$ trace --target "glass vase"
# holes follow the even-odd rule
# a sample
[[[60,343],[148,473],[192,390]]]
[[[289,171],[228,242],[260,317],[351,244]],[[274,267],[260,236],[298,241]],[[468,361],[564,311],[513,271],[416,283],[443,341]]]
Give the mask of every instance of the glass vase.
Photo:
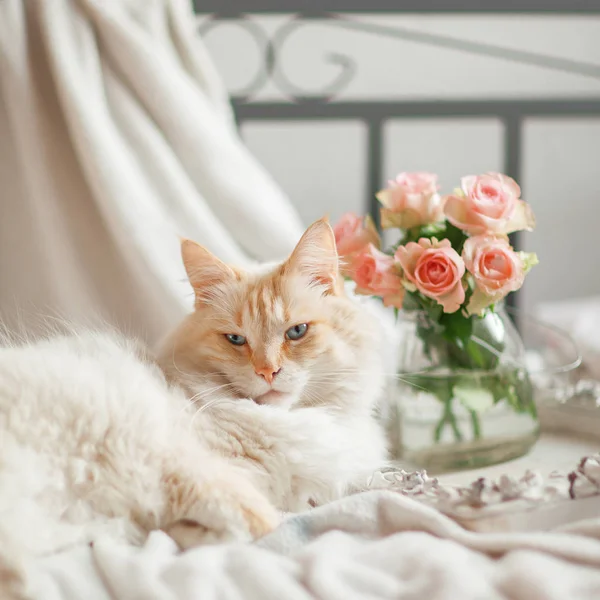
[[[505,461],[525,454],[537,440],[539,428],[531,381],[526,367],[525,350],[520,336],[502,304],[480,317],[470,317],[469,334],[466,338],[449,340],[438,323],[432,320],[426,312],[417,310],[400,312],[398,320],[400,330],[399,364],[397,381],[392,391],[392,405],[395,411],[392,434],[396,457],[404,463],[433,472],[440,472],[480,467]]]

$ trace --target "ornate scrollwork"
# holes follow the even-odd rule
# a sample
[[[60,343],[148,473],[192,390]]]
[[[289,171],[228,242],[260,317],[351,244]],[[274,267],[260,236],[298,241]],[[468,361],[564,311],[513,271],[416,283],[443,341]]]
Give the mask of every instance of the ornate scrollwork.
[[[284,47],[299,29],[316,22],[324,25],[432,46],[558,71],[566,72],[600,80],[600,66],[596,64],[480,42],[466,40],[447,35],[414,30],[410,28],[363,22],[336,13],[320,13],[317,20],[297,13],[276,29],[271,35],[267,34],[261,25],[247,14],[238,15],[234,22],[247,31],[256,41],[263,59],[251,83],[234,94],[238,100],[244,101],[261,90],[271,80],[281,92],[296,102],[329,102],[346,88],[355,76],[357,69],[355,60],[346,54],[331,52],[325,54],[324,60],[337,68],[339,73],[329,83],[316,89],[307,89],[294,82],[287,74],[282,61]],[[209,17],[199,29],[205,33],[223,21]]]
[[[313,101],[329,102],[332,98],[339,95],[352,80],[356,72],[356,63],[350,56],[337,52],[331,52],[325,55],[325,61],[338,68],[338,73],[333,80],[320,88],[305,89],[292,81],[282,66],[282,55],[284,46],[295,32],[312,21],[303,20],[302,15],[295,15],[288,21],[279,27],[270,37],[260,24],[247,15],[241,15],[233,21],[227,20],[234,23],[248,32],[256,43],[259,50],[261,60],[258,68],[250,83],[242,89],[234,90],[233,94],[238,101],[248,101],[250,97],[261,91],[268,82],[272,81],[282,93],[297,102],[309,98]],[[224,22],[214,15],[209,15],[198,27],[198,31],[201,35],[205,35]],[[334,19],[336,15],[327,15],[323,18]]]
[[[231,20],[227,21],[233,23],[248,32],[256,43],[259,53],[259,64],[257,69],[249,84],[239,89],[233,91],[233,95],[239,100],[244,101],[261,90],[267,83],[271,76],[271,70],[268,66],[270,61],[269,54],[271,51],[271,42],[266,32],[257,22],[246,15],[242,15],[239,19]],[[204,36],[224,22],[213,15],[209,15],[198,27],[198,33]]]
[[[332,81],[320,88],[307,90],[297,85],[287,76],[282,64],[282,49],[293,33],[311,21],[302,20],[301,15],[295,15],[292,19],[278,29],[273,36],[268,51],[268,64],[273,82],[281,92],[297,100],[309,96],[312,101],[319,101],[327,102],[342,92],[352,80],[356,72],[356,63],[350,56],[337,52],[331,52],[325,55],[325,61],[339,68],[338,73]],[[329,16],[330,20],[335,17]]]

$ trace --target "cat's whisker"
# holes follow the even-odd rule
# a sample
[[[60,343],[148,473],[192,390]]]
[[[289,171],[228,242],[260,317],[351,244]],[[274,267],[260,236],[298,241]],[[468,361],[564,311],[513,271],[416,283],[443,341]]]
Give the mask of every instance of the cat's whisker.
[[[226,388],[233,387],[233,385],[229,383],[224,384],[220,385],[200,391],[189,398],[187,404],[181,409],[184,411],[198,402],[220,390]]]
[[[334,382],[338,382],[349,375],[371,375],[373,374],[367,371],[351,370],[345,371],[338,371],[313,377],[311,379],[311,383],[316,384],[325,384]],[[425,375],[429,372],[427,371],[421,371],[408,374],[404,377],[396,373],[383,373],[384,377],[398,381],[399,381],[416,389],[427,392],[429,391],[427,388],[420,385],[415,382],[410,380],[410,376]]]
[[[198,413],[202,412],[206,410],[215,404],[227,400],[227,398],[223,397],[218,397],[211,400],[199,408]]]
[[[183,412],[203,398],[203,392],[199,392],[187,399],[186,403],[182,409],[181,408],[181,412]]]
[[[313,389],[308,385],[304,390],[304,395],[308,397],[309,402],[308,407],[315,407],[320,406],[326,404],[326,399],[321,396],[317,391]],[[340,407],[331,407],[337,409]]]
[[[212,377],[218,376],[219,377],[223,377],[223,373],[220,371],[211,371],[203,370],[200,372],[194,372],[193,374],[195,379],[198,380],[207,380],[211,378]]]
[[[429,375],[433,378],[437,377],[431,374],[431,370],[424,369],[419,371],[413,371],[409,373],[405,373],[401,375],[396,372],[384,372],[380,374],[387,378],[396,378],[404,376],[407,377],[422,375]],[[345,370],[338,370],[322,374],[328,376],[358,375],[373,375],[372,371],[353,369],[349,369]]]
[[[173,345],[171,357],[171,363],[176,371],[182,376],[183,380],[189,379],[190,383],[195,383],[210,382],[210,378],[214,376],[222,376],[222,373],[216,371],[212,372],[208,371],[202,371],[202,374],[198,371],[192,371],[186,372],[181,370],[177,364],[175,357],[175,345]]]
[[[210,295],[210,291],[208,290],[206,291],[208,292],[202,300],[202,304],[206,307],[210,307],[214,309],[218,314],[226,315],[231,313],[234,307],[232,301],[227,297],[221,294],[214,294]]]
[[[195,395],[188,399],[184,405],[180,410],[180,414],[188,410],[189,410],[190,406],[193,406],[200,398],[199,399],[199,394],[195,394]]]
[[[428,389],[415,383],[408,380],[405,380],[401,378],[398,378],[398,380],[405,384],[410,386],[421,391],[427,392],[431,392]]]
[[[189,424],[190,429],[193,428],[194,422],[197,416],[209,408],[220,402],[226,401],[227,398],[222,396],[214,398],[205,404],[199,407],[195,412],[190,421],[190,426]]]
[[[398,376],[395,376],[397,380],[418,390],[426,392],[431,392],[428,389],[416,383]],[[321,380],[315,378],[311,380],[311,383],[316,384],[326,384],[331,382],[333,380]]]
[[[175,357],[175,353],[176,347],[174,343],[173,345],[171,357],[171,361],[176,371],[181,375],[185,377],[187,375],[191,375],[188,373],[184,373],[177,365]]]

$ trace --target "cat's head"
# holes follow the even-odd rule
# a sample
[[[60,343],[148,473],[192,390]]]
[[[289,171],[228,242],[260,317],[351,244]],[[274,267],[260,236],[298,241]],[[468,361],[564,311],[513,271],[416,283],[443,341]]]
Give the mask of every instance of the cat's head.
[[[244,270],[225,264],[203,247],[189,240],[182,240],[182,258],[195,295],[195,311],[181,325],[163,348],[161,363],[168,375],[201,397],[203,403],[214,396],[229,396],[252,399],[259,404],[272,404],[287,407],[297,405],[344,404],[342,398],[356,392],[355,387],[370,378],[374,389],[378,386],[376,324],[370,315],[346,295],[343,280],[340,275],[334,235],[327,221],[321,219],[308,228],[288,259],[282,263]]]

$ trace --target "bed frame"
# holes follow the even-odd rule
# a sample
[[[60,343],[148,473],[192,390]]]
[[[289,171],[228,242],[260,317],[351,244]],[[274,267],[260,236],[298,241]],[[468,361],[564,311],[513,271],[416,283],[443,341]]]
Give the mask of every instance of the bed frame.
[[[251,35],[263,53],[264,61],[250,84],[232,99],[238,122],[274,120],[331,120],[352,119],[363,122],[367,128],[367,188],[365,192],[365,208],[378,223],[379,212],[374,194],[382,185],[382,135],[384,123],[387,119],[457,117],[472,119],[497,118],[504,124],[503,157],[503,171],[520,181],[522,172],[522,132],[524,120],[529,117],[565,117],[600,116],[600,97],[587,99],[508,99],[408,101],[352,101],[336,102],[336,98],[353,78],[356,68],[355,62],[351,56],[332,52],[326,59],[338,67],[338,75],[320,90],[307,92],[296,85],[289,79],[279,58],[288,38],[306,23],[318,19],[333,28],[347,28],[379,36],[465,51],[470,53],[577,74],[600,79],[600,64],[566,59],[457,39],[449,36],[417,32],[411,30],[348,19],[348,15],[388,13],[468,13],[600,15],[600,0],[328,0],[307,0],[299,3],[289,0],[193,0],[196,12],[211,15],[200,27],[202,33],[219,26],[221,22],[233,19]],[[290,19],[268,36],[251,14],[289,13]],[[270,80],[290,100],[274,102],[252,102],[252,98]],[[518,248],[519,240],[515,233],[512,242]]]

